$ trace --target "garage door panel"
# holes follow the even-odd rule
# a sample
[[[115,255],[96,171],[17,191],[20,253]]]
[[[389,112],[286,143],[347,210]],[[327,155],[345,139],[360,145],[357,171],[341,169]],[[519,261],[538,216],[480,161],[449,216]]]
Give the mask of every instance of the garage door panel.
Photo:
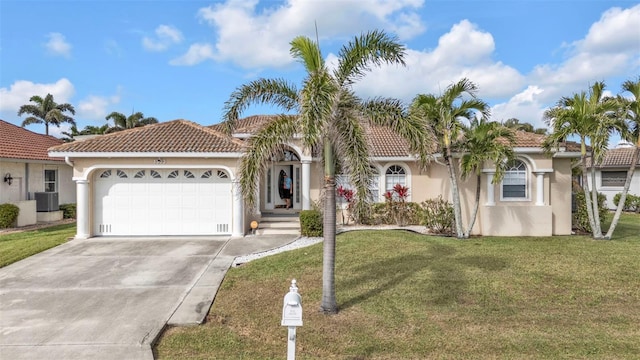
[[[134,178],[132,174],[137,174],[141,169],[126,170],[128,178],[115,177],[116,170],[111,171],[112,176],[107,178],[98,177],[95,182],[94,197],[95,210],[94,231],[97,235],[203,235],[229,233],[231,221],[231,185],[229,179],[209,178],[185,178],[185,171],[179,170],[177,178],[167,178],[167,174],[176,172],[157,170],[156,174],[161,174],[160,178],[150,176],[151,171],[145,170],[146,178]]]

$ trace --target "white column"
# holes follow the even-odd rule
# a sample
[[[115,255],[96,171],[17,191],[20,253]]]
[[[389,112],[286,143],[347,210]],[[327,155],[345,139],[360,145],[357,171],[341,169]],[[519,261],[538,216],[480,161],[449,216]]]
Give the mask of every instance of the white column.
[[[487,172],[486,175],[487,189],[486,187],[487,195],[487,199],[485,205],[488,206],[495,206],[495,197],[494,192],[495,184],[493,184],[493,180],[495,173],[493,172]]]
[[[302,210],[311,210],[310,195],[310,172],[311,160],[303,160],[302,163]]]
[[[244,211],[244,204],[242,194],[241,194],[239,181],[237,179],[232,181],[232,186],[233,208],[232,236],[237,237],[244,237],[244,223],[243,219]]]
[[[537,172],[535,173],[536,177],[536,201],[535,205],[538,206],[543,206],[544,204],[544,172]]]
[[[90,237],[90,224],[91,222],[89,218],[90,211],[89,210],[90,203],[89,196],[89,180],[76,180],[76,189],[77,199],[76,198],[77,205],[76,214],[77,232],[75,238],[78,239],[86,239]]]

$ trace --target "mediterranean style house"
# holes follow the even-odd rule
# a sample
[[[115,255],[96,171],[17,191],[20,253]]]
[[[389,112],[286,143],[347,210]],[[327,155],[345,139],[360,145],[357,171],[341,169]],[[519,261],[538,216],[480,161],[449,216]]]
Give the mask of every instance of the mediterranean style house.
[[[76,187],[72,180],[72,167],[65,163],[63,158],[56,158],[48,155],[48,148],[62,144],[62,140],[46,135],[38,134],[2,120],[0,120],[0,203],[11,203],[16,205],[21,209],[16,226],[23,226],[62,219],[62,214],[55,205],[71,203],[76,203]],[[55,203],[43,203],[48,199],[53,199]]]
[[[274,158],[259,184],[259,203],[256,209],[247,208],[238,190],[238,167],[247,139],[265,124],[272,120],[273,116],[251,116],[240,120],[232,137],[225,135],[220,124],[207,127],[185,120],[174,120],[56,146],[49,150],[49,156],[60,157],[73,166],[73,176],[77,189],[77,238],[88,238],[93,236],[200,235],[222,234],[243,237],[250,229],[250,222],[274,213],[289,214],[312,208],[312,202],[320,197],[323,175],[319,160],[303,148],[296,137],[283,146],[285,150]],[[541,147],[543,136],[518,131],[515,150],[518,158],[501,183],[491,184],[495,169],[489,166],[483,170],[484,177],[480,208],[473,234],[505,236],[531,236],[566,235],[571,234],[571,160],[579,156],[578,148],[572,142],[550,156],[544,154]],[[371,190],[375,200],[384,202],[384,192],[399,183],[410,188],[409,201],[419,202],[442,195],[446,199],[450,195],[447,168],[433,161],[426,170],[421,170],[414,156],[410,154],[404,140],[386,128],[368,127],[371,162],[376,174]],[[291,177],[293,190],[292,209],[284,209],[285,200],[279,196],[278,181],[284,172]],[[464,216],[472,211],[476,179],[460,182]]]

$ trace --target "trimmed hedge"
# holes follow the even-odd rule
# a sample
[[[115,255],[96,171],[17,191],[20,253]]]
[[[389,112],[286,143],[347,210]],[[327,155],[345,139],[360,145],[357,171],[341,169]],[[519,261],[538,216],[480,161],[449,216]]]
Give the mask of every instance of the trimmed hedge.
[[[628,193],[625,199],[625,202],[623,208],[624,211],[631,211],[640,212],[640,196],[636,196],[633,194]],[[619,203],[622,193],[618,193],[614,196],[613,201],[614,205],[617,207]]]
[[[14,226],[15,222],[17,219],[20,211],[19,207],[13,204],[6,203],[4,204],[0,204],[0,228],[8,228]]]
[[[66,219],[76,219],[76,204],[71,203],[69,204],[63,204],[59,205],[59,209],[63,211],[63,218]]]
[[[304,210],[300,212],[300,216],[301,235],[311,237],[319,237],[323,236],[323,218],[321,212],[318,210]]]

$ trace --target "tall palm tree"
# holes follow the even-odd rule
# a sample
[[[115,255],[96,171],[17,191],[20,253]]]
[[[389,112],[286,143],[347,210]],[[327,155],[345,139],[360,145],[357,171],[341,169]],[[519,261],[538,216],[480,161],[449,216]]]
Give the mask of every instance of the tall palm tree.
[[[57,104],[54,100],[53,95],[48,93],[44,98],[37,95],[32,96],[29,101],[36,104],[25,104],[20,107],[17,115],[30,114],[22,123],[22,127],[32,124],[45,124],[45,131],[46,135],[49,135],[49,124],[59,127],[64,122],[75,125],[75,121],[72,117],[65,114],[65,112],[68,112],[75,116],[75,110],[73,106],[67,103]]]
[[[615,113],[618,107],[617,102],[612,98],[604,97],[605,83],[597,82],[591,86],[588,94],[583,91],[570,97],[564,97],[559,100],[556,106],[545,111],[545,120],[552,129],[551,134],[546,138],[543,146],[547,150],[556,149],[570,136],[579,136],[581,147],[581,163],[583,188],[589,221],[592,231],[592,236],[596,239],[603,239],[600,223],[600,216],[598,208],[598,198],[595,183],[595,165],[601,161],[606,151],[608,142],[612,131],[622,131],[622,122],[616,119]],[[588,181],[587,162],[587,157],[591,157],[591,173],[592,189],[590,198]]]
[[[114,127],[110,128],[109,132],[121,131],[121,130],[134,128],[151,124],[158,123],[158,120],[154,117],[144,117],[143,112],[136,112],[127,117],[127,116],[121,113],[114,111],[105,117],[106,121],[113,119],[114,123]]]
[[[463,132],[463,121],[469,121],[479,115],[484,118],[489,116],[489,105],[476,97],[477,87],[474,83],[465,78],[449,86],[441,96],[420,94],[415,97],[411,106],[412,115],[424,120],[430,132],[436,136],[443,159],[448,169],[454,211],[456,234],[457,238],[465,238],[465,233],[463,228],[457,172],[453,157],[453,153]],[[464,95],[470,97],[465,99]]]
[[[461,176],[464,179],[473,174],[476,176],[476,187],[474,208],[471,215],[469,225],[463,237],[469,237],[475,223],[479,206],[481,188],[482,172],[485,163],[491,161],[495,166],[495,173],[493,177],[492,183],[497,183],[501,181],[509,164],[514,158],[513,146],[515,142],[515,136],[513,130],[497,122],[489,122],[485,117],[477,119],[475,118],[471,120],[470,125],[464,128],[464,142],[459,150],[463,152],[460,162]]]
[[[291,42],[290,54],[305,66],[306,76],[300,88],[283,79],[259,79],[241,86],[234,91],[225,105],[223,117],[227,132],[231,133],[240,114],[250,105],[264,103],[278,106],[286,113],[297,112],[295,116],[281,114],[250,138],[239,168],[239,182],[242,194],[250,207],[255,206],[260,177],[264,174],[271,158],[281,150],[283,145],[296,135],[300,136],[305,151],[313,151],[322,155],[324,170],[323,291],[320,311],[329,314],[338,312],[335,291],[336,196],[335,185],[336,153],[340,153],[340,164],[344,173],[349,175],[356,190],[356,198],[360,204],[368,198],[368,190],[372,175],[364,125],[370,123],[389,126],[408,139],[413,148],[424,147],[421,126],[406,116],[406,112],[398,101],[390,99],[377,99],[363,101],[354,94],[351,86],[374,66],[384,64],[404,64],[405,48],[393,37],[381,31],[371,31],[356,37],[341,48],[336,68],[331,70],[325,63],[318,43],[304,36],[295,37]]]
[[[619,221],[626,199],[640,154],[640,76],[635,81],[629,80],[625,81],[622,85],[622,91],[631,93],[632,97],[630,100],[619,95],[617,99],[621,106],[622,113],[620,118],[625,120],[627,127],[624,133],[626,139],[635,145],[635,150],[632,156],[631,165],[628,171],[624,187],[615,213],[610,226],[604,238],[610,240]]]

